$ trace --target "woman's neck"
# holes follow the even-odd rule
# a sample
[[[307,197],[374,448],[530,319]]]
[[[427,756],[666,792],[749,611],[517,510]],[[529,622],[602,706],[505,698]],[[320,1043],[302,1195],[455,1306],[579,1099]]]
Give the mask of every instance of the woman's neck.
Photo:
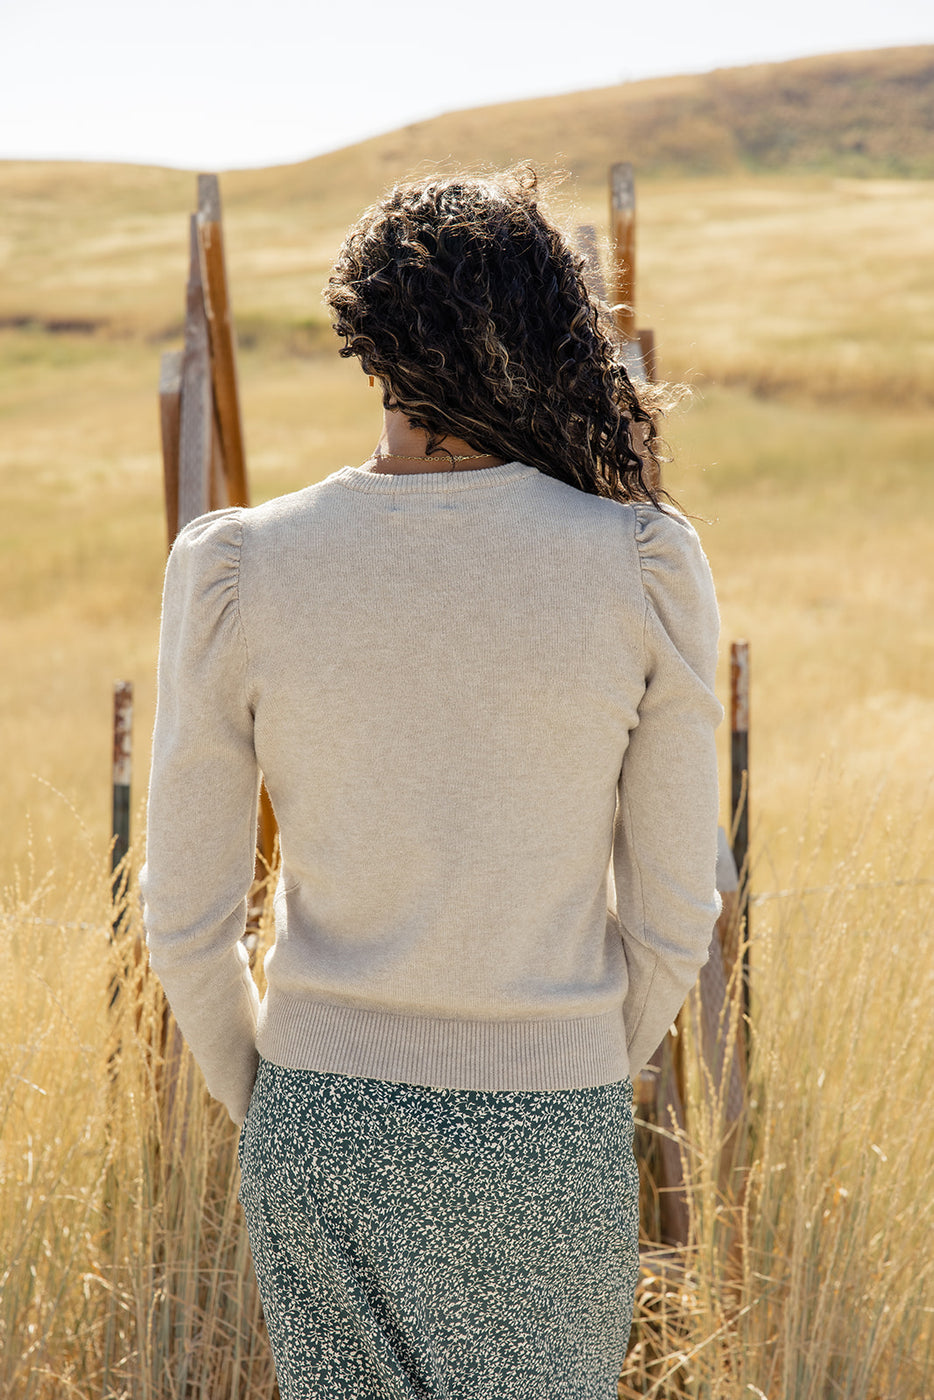
[[[445,436],[440,445],[427,460],[428,433],[424,430],[412,427],[405,415],[398,410],[384,409],[384,422],[377,447],[363,466],[369,471],[397,474],[422,473],[438,471],[481,469],[501,465],[505,459],[495,454],[478,454],[476,448],[462,439],[451,435]],[[467,457],[466,461],[451,460],[458,457]]]

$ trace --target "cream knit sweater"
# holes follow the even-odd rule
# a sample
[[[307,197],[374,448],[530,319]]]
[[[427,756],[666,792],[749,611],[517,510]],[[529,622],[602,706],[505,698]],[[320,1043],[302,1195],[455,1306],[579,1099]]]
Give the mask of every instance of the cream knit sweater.
[[[220,511],[196,520],[179,535],[167,566],[143,891],[150,958],[211,1091],[242,1122],[260,1055],[280,1065],[453,1088],[544,1091],[598,1085],[638,1072],[659,1043],[704,963],[720,901],[714,890],[718,796],[713,732],[723,713],[713,691],[718,615],[710,572],[695,532],[682,516],[587,495],[520,463],[479,470],[392,475],[345,467],[316,485],[256,508]],[[276,900],[276,941],[265,962],[268,990],[261,1005],[240,940],[252,877],[259,772],[263,772],[280,827],[283,862]]]

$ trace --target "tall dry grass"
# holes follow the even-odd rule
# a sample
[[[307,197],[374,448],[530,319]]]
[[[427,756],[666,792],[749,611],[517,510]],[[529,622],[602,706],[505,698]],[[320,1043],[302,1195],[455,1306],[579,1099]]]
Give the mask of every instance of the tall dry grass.
[[[716,382],[670,430],[678,461],[666,479],[699,521],[718,582],[726,638],[751,637],[754,673],[754,1036],[743,1155],[724,1180],[720,1144],[729,1127],[691,1046],[686,1159],[693,1242],[683,1259],[650,1258],[621,1393],[913,1400],[933,1395],[930,1246],[934,1132],[923,1099],[932,1035],[931,854],[893,795],[875,807],[858,795],[885,768],[918,811],[934,720],[930,637],[931,403],[931,182],[771,177],[640,184],[639,318],[658,332],[663,373]],[[24,813],[32,811],[36,853],[31,873],[0,902],[0,957],[10,983],[0,1048],[0,1396],[28,1400],[58,1397],[269,1397],[272,1375],[236,1201],[235,1135],[224,1114],[193,1085],[184,1129],[159,1106],[161,1009],[155,988],[128,980],[112,1011],[109,879],[100,852],[108,811],[110,679],[128,675],[137,681],[136,795],[144,793],[164,544],[155,397],[158,351],[180,328],[191,177],[122,167],[4,166],[0,178],[11,214],[4,315],[29,315],[31,324],[0,330],[0,493],[0,629],[9,666],[0,669],[0,720],[10,761],[0,772],[7,823],[0,876],[28,863]],[[244,345],[241,383],[255,499],[299,488],[370,451],[378,412],[357,371],[321,351],[318,298],[329,260],[348,219],[398,167],[361,149],[308,166],[230,176],[224,183],[229,262]],[[801,798],[823,753],[845,765],[825,810],[816,805],[802,830]],[[602,163],[616,152],[614,133],[569,219],[605,219]],[[52,334],[51,319],[102,316],[95,333]],[[71,237],[50,251],[46,235],[53,211]],[[82,876],[41,877],[76,853]],[[121,958],[140,934],[134,905]],[[74,806],[87,815],[91,834],[75,836]]]
[[[697,521],[717,579],[726,640],[751,638],[754,691],[754,808],[778,842],[821,755],[834,745],[869,772],[887,762],[913,783],[917,752],[934,737],[934,654],[929,643],[934,577],[927,569],[934,515],[932,372],[934,181],[772,177],[639,181],[638,319],[656,330],[662,374],[688,378],[698,390],[693,406],[667,423],[676,459],[665,480]],[[0,669],[0,748],[14,757],[0,768],[0,803],[9,820],[0,852],[0,883],[25,856],[24,816],[31,814],[42,868],[69,864],[76,841],[65,795],[105,840],[109,812],[110,684],[117,676],[135,681],[135,792],[145,793],[165,541],[156,394],[160,348],[179,342],[193,178],[144,168],[0,164],[0,197],[11,209],[0,317],[29,314],[32,324],[0,330],[0,649],[17,662]],[[236,321],[245,342],[239,368],[253,501],[303,487],[369,454],[379,430],[378,402],[357,367],[337,358],[335,337],[321,328],[320,290],[345,223],[396,169],[369,176],[356,151],[332,162],[224,177],[225,233]],[[567,187],[566,223],[607,221],[603,183]],[[108,323],[93,334],[52,334],[42,324],[105,314]],[[48,248],[49,221],[70,229],[68,239]]]
[[[695,1044],[688,1044],[688,1131],[678,1134],[688,1188],[692,1240],[681,1258],[651,1270],[640,1286],[642,1308],[620,1394],[704,1397],[756,1396],[776,1400],[921,1400],[934,1394],[934,1124],[926,1106],[930,1067],[934,1059],[934,931],[930,829],[923,812],[880,814],[878,804],[850,791],[855,818],[843,823],[840,787],[802,817],[796,863],[784,887],[762,892],[752,907],[753,1008],[749,1080],[738,1140]],[[735,1016],[722,1025],[727,1038],[738,1031]]]
[[[797,864],[754,902],[752,1057],[741,1137],[731,1169],[724,1170],[721,1147],[731,1128],[694,1045],[687,1044],[688,1128],[680,1139],[688,1186],[692,1242],[676,1259],[647,1253],[631,1350],[620,1383],[620,1396],[761,1397],[776,1400],[915,1400],[934,1394],[934,1123],[924,1104],[934,1044],[930,843],[920,814],[890,816],[849,793],[857,819],[840,828],[840,787],[828,784],[833,800],[815,804],[801,825]],[[102,871],[55,890],[51,879],[7,894],[0,919],[0,953],[12,990],[0,1044],[2,1076],[0,1171],[0,1394],[22,1400],[105,1397],[109,1400],[269,1400],[275,1386],[238,1205],[235,1130],[181,1055],[185,1110],[167,1108],[158,1090],[174,1048],[162,1046],[162,1000],[136,957],[141,927],[134,893],[119,942],[111,942],[109,882]]]
[[[17,990],[3,1035],[0,1172],[0,1394],[12,1400],[57,1400],[66,1396],[113,1400],[266,1400],[274,1394],[274,1377],[237,1196],[236,1130],[222,1107],[207,1098],[197,1071],[169,1025],[158,984],[146,973],[136,892],[114,937],[109,880],[99,875],[73,885],[68,909],[50,880],[30,893],[13,892],[0,917],[4,964]]]

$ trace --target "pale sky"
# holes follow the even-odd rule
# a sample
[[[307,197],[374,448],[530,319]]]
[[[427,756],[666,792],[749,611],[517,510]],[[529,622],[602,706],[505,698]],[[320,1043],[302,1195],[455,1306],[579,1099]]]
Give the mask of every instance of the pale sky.
[[[124,161],[214,170],[292,162],[440,113],[496,102],[614,84],[621,81],[839,51],[934,42],[933,0],[784,0],[780,5],[754,0],[660,0],[635,4],[620,0],[543,0],[533,5],[497,0],[240,0],[0,0],[0,158],[55,158]]]

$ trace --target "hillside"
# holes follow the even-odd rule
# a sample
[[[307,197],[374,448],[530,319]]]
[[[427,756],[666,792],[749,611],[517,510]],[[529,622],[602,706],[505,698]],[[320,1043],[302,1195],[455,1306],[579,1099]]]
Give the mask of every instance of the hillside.
[[[304,353],[332,340],[324,328],[319,291],[341,235],[360,208],[390,183],[425,167],[502,166],[530,158],[542,171],[567,170],[571,175],[552,210],[565,225],[605,220],[607,166],[616,159],[632,160],[640,186],[640,308],[658,317],[656,286],[671,295],[685,256],[715,263],[716,309],[696,307],[703,321],[724,313],[724,259],[759,291],[767,312],[776,260],[800,262],[793,285],[812,284],[801,311],[811,316],[817,287],[834,303],[833,335],[861,341],[863,333],[840,321],[856,280],[881,279],[875,299],[880,315],[897,323],[899,397],[918,362],[905,357],[907,325],[922,323],[929,308],[921,272],[930,245],[926,180],[934,177],[934,49],[933,45],[829,56],[655,80],[451,113],[298,164],[225,173],[222,184],[239,331],[243,345],[275,342],[289,353]],[[134,165],[0,161],[0,332],[169,339],[179,334],[187,240],[184,229],[195,183],[191,173]],[[703,348],[699,368],[715,374],[728,370]],[[683,374],[698,353],[687,344],[673,371]],[[886,338],[889,326],[878,323],[874,339]],[[718,227],[726,242],[710,242]],[[812,380],[811,364],[797,378]]]
[[[699,175],[750,172],[808,171],[848,176],[934,177],[934,49],[933,45],[833,55],[622,84],[600,89],[455,112],[409,126],[295,166],[236,176],[247,186],[284,189],[305,172],[336,192],[360,180],[378,186],[425,161],[501,165],[526,157],[545,167],[560,163],[585,185],[602,179],[607,159],[630,159],[643,175]]]
[[[558,191],[551,210],[569,230],[583,221],[606,227],[606,168],[614,159],[632,159],[639,183],[638,304],[640,319],[658,330],[665,374],[743,386],[754,391],[860,402],[878,393],[903,405],[931,403],[934,296],[927,271],[934,248],[934,45],[817,58],[658,80],[447,114],[296,165],[225,173],[222,182],[229,264],[241,347],[301,357],[334,348],[319,295],[346,225],[379,190],[420,168],[449,165],[502,165],[530,157],[544,172],[565,168],[574,177]],[[0,162],[0,362],[9,370],[110,354],[105,342],[170,343],[180,333],[187,254],[186,221],[196,183],[190,173],[142,166],[46,162]]]

